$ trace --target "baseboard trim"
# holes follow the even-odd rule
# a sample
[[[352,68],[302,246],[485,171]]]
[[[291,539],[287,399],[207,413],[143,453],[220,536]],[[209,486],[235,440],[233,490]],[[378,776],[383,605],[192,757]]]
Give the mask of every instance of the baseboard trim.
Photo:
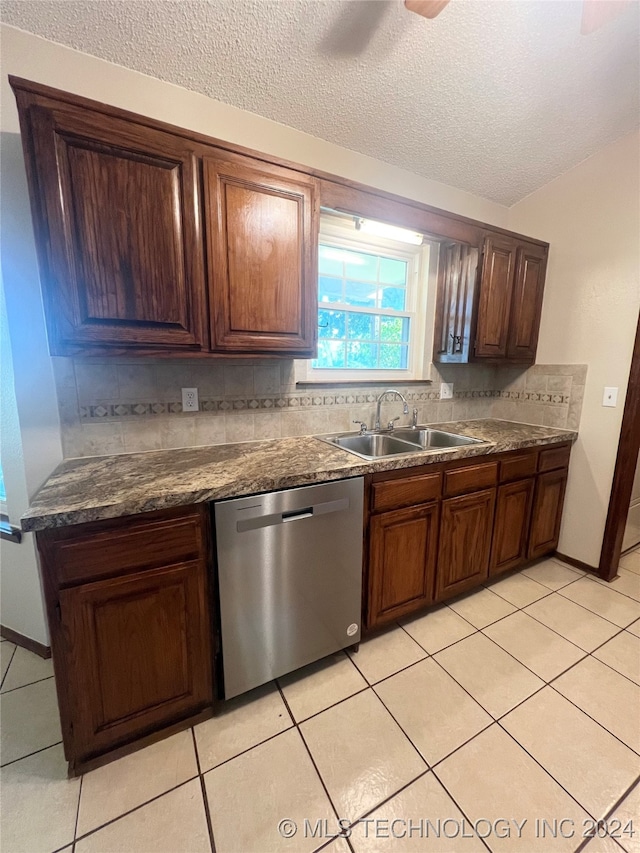
[[[50,646],[46,646],[8,627],[0,625],[0,636],[5,639],[32,652],[45,659],[51,658],[51,650]]]
[[[570,565],[589,573],[599,575],[599,569],[588,564],[582,561],[556,551],[553,556]]]

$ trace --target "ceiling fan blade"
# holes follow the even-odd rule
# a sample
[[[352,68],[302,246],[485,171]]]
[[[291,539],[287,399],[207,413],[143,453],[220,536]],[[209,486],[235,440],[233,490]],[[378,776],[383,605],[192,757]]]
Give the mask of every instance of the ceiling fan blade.
[[[583,0],[583,7],[581,29],[583,35],[590,34],[618,16],[629,3],[631,0]]]
[[[445,7],[450,0],[404,0],[405,7],[410,11],[414,12],[426,18],[431,19],[435,18]]]

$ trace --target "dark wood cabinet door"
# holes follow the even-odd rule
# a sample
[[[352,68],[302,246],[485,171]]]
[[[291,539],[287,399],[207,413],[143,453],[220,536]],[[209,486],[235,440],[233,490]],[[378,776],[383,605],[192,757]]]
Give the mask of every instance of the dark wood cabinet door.
[[[20,92],[25,145],[31,182],[32,205],[36,223],[52,354],[71,354],[93,348],[193,350],[208,348],[202,238],[200,234],[197,160],[187,139],[72,105],[59,106],[46,100],[27,107],[28,96]]]
[[[523,245],[518,248],[511,308],[507,354],[508,358],[514,361],[535,362],[540,322],[547,258],[547,248],[534,245]]]
[[[202,562],[194,560],[69,588],[59,592],[61,629],[65,645],[65,678],[69,697],[74,760],[81,761],[131,740],[153,729],[196,713],[212,703],[211,633],[205,568]]]
[[[505,359],[507,353],[510,313],[516,258],[516,243],[510,239],[491,236],[485,240],[484,251],[479,289],[479,298],[474,357],[479,358]]]
[[[537,479],[532,514],[528,555],[529,559],[535,559],[556,550],[559,538],[562,513],[568,473],[566,468],[540,474]]]
[[[532,500],[534,491],[535,479],[532,477],[502,485],[498,489],[496,503],[492,549],[490,567],[490,574],[494,575],[517,567],[527,560],[527,549]]]
[[[436,595],[438,599],[457,594],[473,587],[488,577],[489,562],[496,490],[492,488],[470,494],[444,500],[442,506],[439,552],[436,576]]]
[[[458,243],[442,244],[440,250],[434,344],[434,361],[446,363],[466,363],[469,359],[471,333],[478,262],[478,250],[474,247]]]
[[[317,240],[319,224],[319,206],[316,183],[312,177],[247,158],[221,159],[213,156],[204,158],[205,206],[208,237],[212,349],[224,352],[255,352],[310,355],[314,352],[317,327]]]
[[[425,505],[382,513],[371,517],[369,547],[369,596],[367,626],[374,627],[392,621],[433,601],[434,576],[437,552],[439,506],[436,501]]]

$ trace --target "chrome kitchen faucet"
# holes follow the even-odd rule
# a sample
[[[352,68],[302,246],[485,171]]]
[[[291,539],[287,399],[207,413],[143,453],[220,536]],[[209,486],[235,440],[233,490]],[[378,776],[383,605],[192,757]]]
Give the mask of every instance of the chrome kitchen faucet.
[[[393,395],[403,401],[403,414],[408,416],[409,410],[408,402],[401,393],[394,389],[388,389],[381,393],[377,400],[376,409],[376,416],[374,429],[379,430],[381,429],[380,419],[381,413],[381,404],[388,395]],[[400,419],[397,417],[389,422],[388,429],[393,429],[394,421]]]

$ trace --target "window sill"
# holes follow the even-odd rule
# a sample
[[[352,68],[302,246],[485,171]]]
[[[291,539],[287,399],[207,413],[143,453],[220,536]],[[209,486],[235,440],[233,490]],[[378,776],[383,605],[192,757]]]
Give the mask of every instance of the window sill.
[[[431,379],[382,379],[368,380],[324,380],[320,381],[306,380],[296,381],[296,387],[302,388],[325,387],[335,387],[339,386],[346,387],[377,386],[386,386],[429,385],[433,384]]]

